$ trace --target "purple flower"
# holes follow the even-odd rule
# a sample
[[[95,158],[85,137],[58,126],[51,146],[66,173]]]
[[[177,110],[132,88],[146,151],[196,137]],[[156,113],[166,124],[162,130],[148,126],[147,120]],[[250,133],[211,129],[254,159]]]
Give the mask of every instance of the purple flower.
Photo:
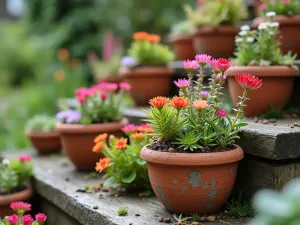
[[[124,56],[121,60],[121,65],[124,67],[133,67],[137,65],[138,64],[137,59],[136,61],[133,57],[129,56]]]
[[[197,69],[198,67],[199,66],[197,61],[195,60],[185,60],[183,61],[182,62],[183,66],[185,70],[186,70],[190,73]]]
[[[62,111],[56,114],[56,118],[62,122],[68,123],[72,123],[79,122],[79,121],[81,117],[80,113],[77,112],[72,110],[65,110],[67,111]]]
[[[217,74],[216,79],[218,81],[221,79],[223,81],[226,80],[227,77],[227,74],[224,74],[223,77],[221,73]],[[222,76],[222,77],[221,76]]]
[[[208,96],[208,92],[206,91],[201,91],[200,94],[201,99],[206,100]]]
[[[227,115],[227,111],[224,109],[217,109],[216,112],[216,114],[218,118],[222,118],[226,116]]]

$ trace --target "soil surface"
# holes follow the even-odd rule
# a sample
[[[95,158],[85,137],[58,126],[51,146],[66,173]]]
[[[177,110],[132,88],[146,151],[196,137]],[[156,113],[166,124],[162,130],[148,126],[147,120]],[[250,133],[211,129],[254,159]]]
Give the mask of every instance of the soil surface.
[[[28,187],[20,187],[16,188],[11,192],[10,193],[4,192],[0,190],[0,196],[3,195],[1,196],[5,195],[9,195],[20,192],[26,189]]]

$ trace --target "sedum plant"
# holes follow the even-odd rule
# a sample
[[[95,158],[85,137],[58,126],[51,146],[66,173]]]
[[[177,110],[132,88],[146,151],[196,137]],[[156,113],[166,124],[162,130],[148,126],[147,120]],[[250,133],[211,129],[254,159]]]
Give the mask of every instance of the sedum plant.
[[[209,55],[202,54],[195,57],[196,60],[191,60],[183,61],[183,65],[187,72],[187,78],[175,81],[176,86],[180,88],[179,95],[172,98],[171,100],[165,97],[157,97],[150,100],[150,111],[144,111],[149,115],[150,119],[146,120],[155,131],[153,135],[157,138],[153,143],[149,145],[149,149],[164,151],[168,151],[168,148],[174,148],[176,152],[209,152],[230,150],[235,148],[234,144],[235,140],[239,138],[238,134],[241,127],[247,125],[244,119],[243,109],[247,100],[247,95],[249,91],[257,89],[262,85],[262,81],[255,77],[249,74],[240,74],[235,77],[236,81],[240,84],[243,89],[243,94],[240,98],[240,101],[234,109],[236,113],[234,117],[229,117],[226,110],[222,108],[221,100],[222,92],[222,87],[226,79],[226,71],[232,64],[230,60],[226,59],[212,59]],[[209,87],[203,86],[203,73],[204,67],[209,63],[212,68],[212,76]],[[195,78],[193,74],[199,66],[199,70]]]
[[[235,57],[236,55],[235,63],[240,66],[257,65],[263,66],[278,65],[292,65],[297,55],[292,55],[290,52],[285,55],[282,54],[280,48],[280,42],[277,37],[279,34],[279,23],[273,21],[273,17],[276,15],[273,11],[266,14],[268,21],[260,23],[257,31],[251,31],[249,26],[245,25],[241,27],[241,30],[235,40],[236,46]]]
[[[171,36],[186,35],[190,34],[192,32],[193,28],[190,22],[191,21],[186,20],[175,24],[171,27],[171,34],[170,34]]]
[[[195,27],[210,26],[215,28],[224,25],[235,25],[239,20],[247,18],[248,14],[247,9],[243,0],[200,0],[197,9],[194,10],[190,5],[185,5],[184,7],[187,17],[191,23]]]
[[[122,128],[122,130],[129,138],[117,138],[113,136],[110,136],[107,142],[107,133],[101,134],[95,138],[95,144],[93,151],[104,155],[106,157],[101,159],[96,165],[96,170],[100,173],[106,170],[104,185],[115,185],[126,188],[128,190],[151,190],[151,186],[149,181],[146,162],[140,158],[140,151],[144,145],[149,144],[149,136],[148,134],[153,132],[149,125],[145,124],[138,126],[133,124],[129,124]]]
[[[54,131],[55,129],[56,119],[53,117],[45,115],[36,115],[29,120],[26,125],[26,130],[29,131],[40,131],[45,132]]]
[[[259,10],[262,16],[266,13],[271,11],[276,13],[278,15],[288,15],[286,16],[300,15],[300,1],[298,0],[261,0],[260,3]]]

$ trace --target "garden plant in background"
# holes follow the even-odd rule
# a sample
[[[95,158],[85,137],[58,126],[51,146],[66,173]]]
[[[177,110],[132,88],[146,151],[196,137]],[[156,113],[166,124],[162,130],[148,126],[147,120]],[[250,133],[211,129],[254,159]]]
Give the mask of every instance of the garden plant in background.
[[[243,93],[235,110],[236,116],[229,117],[221,102],[222,88],[226,79],[226,72],[232,64],[229,59],[214,59],[207,54],[197,55],[193,61],[183,61],[183,65],[188,74],[186,78],[175,81],[176,86],[180,88],[179,95],[170,99],[159,96],[150,100],[150,111],[145,111],[151,119],[146,120],[155,131],[152,143],[145,146],[141,152],[141,158],[147,161],[150,180],[155,194],[169,211],[179,213],[213,213],[219,211],[229,196],[234,183],[237,170],[238,161],[242,159],[244,155],[242,149],[233,143],[239,138],[240,128],[246,125],[243,111],[246,105],[247,95],[250,91],[260,88],[262,84],[261,80],[249,74],[239,74],[235,77],[236,81],[243,89]],[[203,69],[208,63],[212,68],[212,77],[208,88],[203,86]],[[199,66],[200,68],[195,81],[194,72]]]
[[[128,124],[121,129],[129,138],[117,138],[114,136],[110,136],[106,133],[100,134],[94,139],[95,145],[93,148],[93,152],[100,153],[106,157],[101,159],[96,165],[96,170],[100,173],[105,170],[106,174],[104,176],[105,179],[104,186],[111,185],[116,185],[129,191],[147,191],[151,190],[151,186],[149,180],[146,162],[140,158],[140,152],[143,146],[149,143],[149,134],[154,132],[152,128],[147,124],[143,124],[139,126],[132,124]],[[106,141],[108,136],[108,142]]]
[[[0,165],[0,218],[1,218],[12,213],[11,209],[9,207],[10,202],[17,201],[23,201],[28,199],[32,196],[32,191],[30,183],[30,178],[32,174],[33,166],[32,161],[30,156],[26,155],[22,155],[17,159],[11,160],[7,159],[3,159]]]
[[[257,31],[251,31],[249,26],[245,25],[241,27],[241,30],[235,40],[236,44],[236,49],[235,53],[236,59],[234,59],[235,66],[231,67],[227,72],[229,76],[228,82],[230,94],[232,99],[236,105],[239,101],[238,95],[241,95],[243,90],[234,82],[234,76],[239,73],[250,73],[264,79],[264,86],[258,91],[249,94],[250,100],[245,110],[245,116],[256,116],[274,107],[281,109],[287,104],[292,92],[294,81],[294,76],[300,72],[297,67],[292,66],[296,57],[289,52],[288,54],[282,54],[280,48],[281,41],[277,39],[280,23],[273,21],[275,14],[274,12],[267,13],[268,21],[260,23]]]
[[[60,151],[61,147],[60,139],[59,134],[56,130],[55,126],[57,121],[55,117],[51,116],[43,115],[37,115],[32,118],[28,120],[25,128],[25,132],[26,136],[30,139],[32,144],[36,149],[39,153],[43,154],[48,153],[54,153]]]
[[[199,2],[197,9],[193,10],[191,6],[185,4],[185,9],[187,17],[195,29],[196,30],[193,39],[194,44],[196,53],[203,53],[211,55],[214,57],[231,57],[234,49],[234,38],[238,32],[238,28],[235,26],[238,21],[242,19],[246,19],[248,15],[246,6],[243,0],[204,0]]]
[[[127,122],[127,120],[121,118],[124,105],[124,97],[130,89],[130,84],[123,82],[119,84],[115,83],[102,82],[89,88],[80,88],[75,91],[77,100],[79,104],[78,111],[70,110],[59,112],[56,116],[61,123],[58,123],[56,127],[61,137],[63,148],[71,160],[79,170],[92,170],[97,160],[97,153],[91,152],[94,138],[100,133],[104,133],[113,134],[117,136],[122,135],[121,129]]]
[[[130,58],[126,57],[126,62],[124,59],[123,65],[126,63],[126,68],[122,68],[121,72],[121,76],[130,84],[132,88],[130,92],[133,98],[138,105],[146,105],[149,99],[157,95],[167,95],[170,87],[170,83],[172,71],[167,68],[168,63],[174,59],[174,54],[169,48],[169,47],[160,43],[161,39],[159,35],[154,34],[150,34],[146,32],[138,32],[133,34],[133,41],[129,50],[128,51]],[[127,62],[130,62],[134,65],[131,65]],[[155,86],[157,88],[152,88]]]

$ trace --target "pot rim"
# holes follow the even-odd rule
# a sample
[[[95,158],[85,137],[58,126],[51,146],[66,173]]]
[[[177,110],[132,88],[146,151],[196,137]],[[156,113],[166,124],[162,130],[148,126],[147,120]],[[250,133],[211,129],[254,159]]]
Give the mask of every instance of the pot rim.
[[[298,76],[299,74],[299,69],[298,67],[293,65],[294,66],[231,66],[226,72],[229,77],[234,76],[238,74],[239,73],[249,73],[255,76],[260,77],[291,77]]]
[[[148,149],[146,144],[142,149],[141,154],[141,158],[148,162],[153,163],[168,165],[193,166],[204,166],[215,165],[226,164],[235,162],[239,161],[244,158],[244,153],[241,147],[237,145],[235,149],[228,151],[224,152],[208,153],[176,153],[164,152],[156,151]]]
[[[164,77],[169,77],[174,74],[174,70],[167,67],[151,66],[143,66],[139,67],[133,68],[127,71],[121,71],[120,73],[121,77],[126,77],[124,78],[131,77],[141,78],[148,77],[154,77],[156,78],[157,76]]]
[[[192,34],[183,34],[179,35],[173,35],[168,37],[170,38],[168,38],[170,43],[174,43],[183,42],[192,41]]]
[[[236,34],[237,34],[239,30],[239,27],[232,25],[222,25],[220,26],[215,28],[210,26],[198,27],[194,30],[193,35],[194,36],[201,35],[201,36],[205,35],[209,36],[216,35],[224,35],[231,34],[229,35]]]
[[[18,192],[11,194],[4,195],[0,195],[0,206],[3,206],[8,205],[12,202],[17,201],[21,201],[27,199],[31,197],[33,192],[31,186],[28,186],[27,188],[19,192]]]
[[[278,26],[283,25],[300,25],[300,15],[295,15],[291,16],[285,15],[278,15],[274,17],[274,21],[278,22],[281,24]],[[256,27],[257,27],[260,22],[262,22],[266,21],[266,18],[262,17],[256,17],[253,21],[253,26]]]
[[[59,137],[59,132],[57,130],[53,131],[35,131],[25,130],[25,134],[27,137],[40,138],[45,138],[49,137],[50,138]]]

